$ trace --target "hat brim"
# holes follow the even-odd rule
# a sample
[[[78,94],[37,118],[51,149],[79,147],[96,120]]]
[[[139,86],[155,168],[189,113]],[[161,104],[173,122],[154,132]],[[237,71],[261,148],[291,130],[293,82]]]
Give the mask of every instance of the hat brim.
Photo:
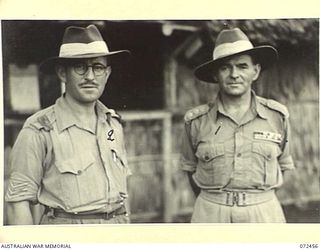
[[[273,64],[278,60],[278,53],[276,49],[274,47],[270,46],[259,46],[248,50],[242,51],[238,53],[230,55],[214,60],[207,61],[196,68],[194,73],[197,78],[202,81],[205,81],[211,83],[216,83],[214,79],[214,73],[223,60],[227,59],[235,55],[248,54],[254,57],[256,62],[260,64],[262,69],[263,70],[269,67]]]
[[[55,66],[62,63],[73,60],[78,59],[85,59],[98,57],[105,56],[109,59],[110,57],[110,62],[107,63],[111,65],[118,64],[121,60],[125,60],[125,56],[126,57],[131,54],[129,50],[118,50],[120,51],[115,51],[107,53],[98,53],[86,54],[77,56],[67,57],[58,57],[60,56],[55,57],[51,57],[43,61],[39,66],[40,72],[41,70],[44,74],[45,73],[51,74],[55,72]]]

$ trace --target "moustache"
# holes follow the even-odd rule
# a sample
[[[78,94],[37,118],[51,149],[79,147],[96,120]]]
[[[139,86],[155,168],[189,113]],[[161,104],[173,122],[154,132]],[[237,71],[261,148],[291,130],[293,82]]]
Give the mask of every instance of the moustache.
[[[81,87],[97,87],[100,85],[96,82],[92,81],[85,81],[87,82],[83,82],[78,85]]]

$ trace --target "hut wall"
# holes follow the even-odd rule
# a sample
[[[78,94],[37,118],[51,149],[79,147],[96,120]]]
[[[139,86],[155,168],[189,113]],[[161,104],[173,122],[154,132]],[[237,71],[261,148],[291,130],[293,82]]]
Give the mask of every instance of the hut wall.
[[[124,129],[129,166],[133,173],[133,175],[129,177],[129,181],[128,185],[130,201],[130,209],[133,216],[133,221],[145,222],[151,220],[161,217],[163,209],[163,190],[162,179],[163,173],[162,169],[163,161],[161,156],[162,148],[161,132],[162,126],[161,121],[158,120],[154,121],[140,121],[126,122]]]
[[[287,106],[290,114],[291,136],[291,152],[297,169],[288,173],[285,177],[285,182],[283,186],[279,191],[278,194],[283,203],[302,203],[312,200],[320,200],[320,176],[319,153],[319,92],[318,71],[316,67],[318,60],[310,54],[300,58],[286,58],[280,61],[277,67],[273,67],[267,74],[263,74],[260,80],[255,86],[257,94],[277,100]]]

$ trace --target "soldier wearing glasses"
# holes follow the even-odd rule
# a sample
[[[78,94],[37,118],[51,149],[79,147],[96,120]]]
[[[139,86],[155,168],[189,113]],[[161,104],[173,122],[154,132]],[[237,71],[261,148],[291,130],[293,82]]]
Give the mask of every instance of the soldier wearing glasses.
[[[8,203],[8,224],[32,224],[35,222],[29,205],[39,203],[45,206],[45,211],[39,224],[76,224],[129,223],[129,217],[125,206],[127,195],[127,187],[126,180],[130,172],[127,164],[123,133],[119,115],[113,110],[106,107],[98,100],[102,94],[112,70],[111,65],[114,58],[128,53],[128,50],[110,51],[96,26],[90,24],[87,28],[77,27],[68,27],[65,31],[59,56],[47,59],[39,67],[44,72],[55,71],[60,80],[65,83],[65,93],[59,97],[54,105],[38,112],[27,119],[14,145],[10,161],[10,167],[11,173],[5,198]]]

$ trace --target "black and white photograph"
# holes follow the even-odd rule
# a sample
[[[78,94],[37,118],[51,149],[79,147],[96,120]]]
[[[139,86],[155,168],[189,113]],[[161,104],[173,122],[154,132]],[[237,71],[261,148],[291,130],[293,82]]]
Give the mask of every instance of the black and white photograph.
[[[184,223],[316,223],[320,222],[319,105],[319,18],[284,18],[280,19],[224,19],[98,20],[57,20],[1,19],[4,120],[3,226],[20,225],[147,224]]]

